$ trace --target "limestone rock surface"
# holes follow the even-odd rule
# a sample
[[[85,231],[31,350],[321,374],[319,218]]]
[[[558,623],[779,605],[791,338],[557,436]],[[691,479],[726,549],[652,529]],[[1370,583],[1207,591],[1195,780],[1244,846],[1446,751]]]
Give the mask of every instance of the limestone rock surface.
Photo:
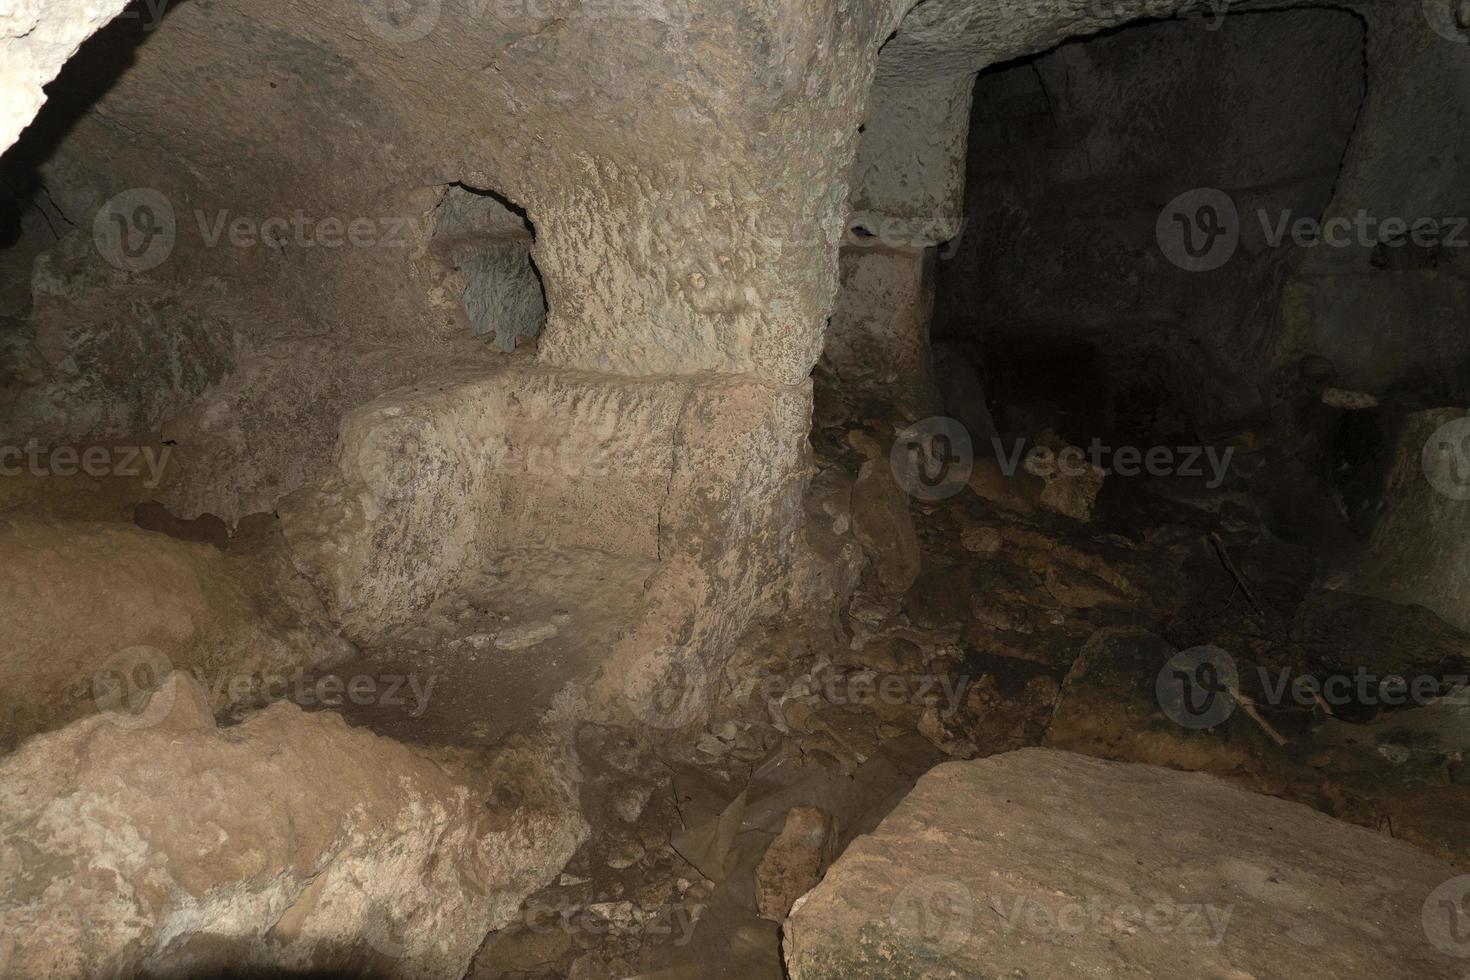
[[[873,833],[854,842],[786,921],[785,953],[792,980],[1027,976],[1148,977],[1152,976],[1458,978],[1463,972],[1465,911],[1454,904],[1470,886],[1454,869],[1405,844],[1280,800],[1248,793],[1215,778],[1040,749],[1028,749],[976,761],[949,763],[931,771]]]
[[[350,654],[353,648],[336,635],[310,585],[291,568],[280,548],[248,556],[226,556],[210,544],[186,542],[135,527],[102,522],[45,520],[14,517],[0,520],[0,607],[7,611],[0,618],[0,751],[36,732],[52,728],[96,709],[99,700],[132,703],[174,669],[186,670],[203,684],[215,709],[252,691],[252,680],[329,664]]]
[[[585,836],[572,773],[547,750],[511,746],[487,766],[446,755],[431,755],[348,726],[337,716],[278,703],[234,727],[217,729],[197,685],[174,673],[137,715],[102,713],[29,741],[0,766],[0,976],[22,978],[95,976],[198,976],[222,969],[366,971],[377,977],[461,977],[486,932],[509,923],[524,897],[554,877]]]

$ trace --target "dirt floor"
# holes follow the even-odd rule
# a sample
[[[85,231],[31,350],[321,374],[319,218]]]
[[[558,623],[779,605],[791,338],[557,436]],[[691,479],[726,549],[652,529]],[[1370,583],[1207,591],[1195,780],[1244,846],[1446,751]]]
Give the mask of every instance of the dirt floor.
[[[1213,491],[1178,479],[1110,483],[1087,524],[1039,509],[1017,514],[967,489],[945,500],[910,505],[922,554],[922,573],[904,596],[885,595],[869,573],[835,622],[773,622],[753,631],[726,669],[714,720],[692,751],[677,751],[592,725],[579,743],[594,834],[557,883],[527,902],[523,922],[489,937],[473,977],[781,977],[779,919],[851,839],[877,825],[926,769],[949,758],[974,758],[1038,744],[1216,774],[1409,841],[1462,867],[1470,867],[1470,847],[1460,830],[1470,795],[1470,775],[1449,733],[1465,730],[1470,711],[1455,679],[1467,666],[1467,638],[1423,610],[1318,588],[1323,562],[1267,530],[1262,509],[1239,475]],[[1232,652],[1234,707],[1213,729],[1172,720],[1160,692],[1161,669],[1178,652],[1208,646]],[[850,409],[821,418],[813,439],[819,469],[837,467],[850,478],[893,441],[893,426]],[[1355,671],[1381,679],[1433,677],[1437,685],[1427,707],[1384,706],[1376,688],[1329,699],[1277,692],[1280,676],[1353,677]]]
[[[938,763],[1042,745],[1105,757],[1209,772],[1406,840],[1461,867],[1470,867],[1470,842],[1461,832],[1470,794],[1467,637],[1421,608],[1328,589],[1334,562],[1290,535],[1249,478],[1264,463],[1249,453],[1218,488],[1185,478],[1105,481],[1089,521],[1074,520],[1039,505],[1030,483],[997,487],[982,476],[943,500],[906,500],[918,549],[917,577],[898,591],[881,570],[911,562],[898,541],[870,541],[868,570],[836,617],[785,614],[753,628],[723,670],[711,722],[694,744],[659,739],[657,719],[643,735],[588,723],[577,734],[584,809],[594,832],[557,881],[528,900],[518,923],[489,936],[471,977],[781,977],[780,921],[850,841],[877,825],[923,774]],[[509,593],[488,573],[483,588],[439,602],[416,631],[380,649],[331,653],[277,694],[403,740],[493,752],[517,739],[517,704],[485,681],[487,661],[581,655],[602,641],[578,632],[576,619],[599,604],[560,596],[554,577],[537,577],[537,594]],[[847,535],[856,505],[845,495],[870,459],[886,474],[895,431],[882,406],[851,406],[821,391],[812,441],[818,475],[812,497]],[[130,510],[140,529],[196,542],[196,563],[242,563],[280,547],[269,514],[246,522],[233,540],[211,521],[176,522],[134,490],[78,504],[75,492],[25,502],[20,510],[115,523]],[[345,691],[323,698],[317,680],[362,675],[414,679],[399,692],[360,704]],[[1182,678],[1216,694],[1185,709],[1170,699]],[[260,701],[246,696],[225,711],[225,724],[247,717]]]

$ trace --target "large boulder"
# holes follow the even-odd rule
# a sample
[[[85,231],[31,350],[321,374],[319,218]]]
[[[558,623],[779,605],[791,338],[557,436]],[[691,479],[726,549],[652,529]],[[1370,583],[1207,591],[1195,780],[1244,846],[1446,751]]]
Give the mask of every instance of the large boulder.
[[[509,923],[525,896],[545,885],[574,853],[588,831],[576,807],[575,773],[554,749],[509,747],[488,766],[419,750],[349,727],[334,713],[305,714],[293,704],[279,703],[230,728],[217,728],[200,689],[182,674],[172,674],[139,712],[103,712],[29,741],[0,764],[0,977],[209,976],[223,968],[369,970],[374,977],[461,977],[486,933]]]
[[[335,466],[320,486],[287,499],[281,513],[294,560],[315,584],[346,635],[366,646],[393,645],[443,599],[461,594],[492,574],[496,602],[526,605],[532,619],[576,609],[579,614],[551,658],[551,645],[530,655],[534,664],[503,657],[485,671],[506,670],[500,690],[516,692],[517,710],[533,716],[570,685],[621,716],[657,714],[668,728],[695,721],[699,710],[675,711],[676,725],[644,697],[668,680],[700,705],[721,660],[757,612],[779,604],[795,552],[807,466],[811,390],[736,379],[621,379],[516,362],[494,371],[469,371],[385,396],[349,414],[344,423]]]
[[[1215,778],[1040,749],[1028,749],[972,762],[946,764],[931,771],[873,833],[853,843],[816,888],[799,901],[786,925],[786,958],[793,980],[1028,976],[1141,977],[1190,976],[1451,978],[1462,975],[1469,919],[1462,906],[1470,878],[1399,841],[1339,822],[1301,806],[1246,792]]]
[[[352,647],[336,635],[309,584],[292,570],[280,547],[266,547],[257,553],[227,555],[208,544],[181,541],[120,523],[0,517],[0,607],[7,611],[0,619],[0,752],[35,732],[51,729],[93,710],[98,699],[132,700],[135,687],[154,685],[173,668],[189,671],[205,688],[214,708],[255,695],[262,678],[327,666],[352,654]]]
[[[789,538],[799,521],[800,489],[806,475],[800,450],[809,418],[807,389],[774,390],[744,382],[635,381],[520,365],[487,372],[471,372],[389,394],[351,413],[343,423],[336,465],[321,487],[299,494],[282,509],[286,533],[300,566],[318,583],[329,608],[350,636],[369,643],[403,624],[485,566],[486,555],[513,548],[594,549],[635,561],[665,562],[680,556],[711,564],[762,531]],[[763,561],[752,549],[741,560]]]

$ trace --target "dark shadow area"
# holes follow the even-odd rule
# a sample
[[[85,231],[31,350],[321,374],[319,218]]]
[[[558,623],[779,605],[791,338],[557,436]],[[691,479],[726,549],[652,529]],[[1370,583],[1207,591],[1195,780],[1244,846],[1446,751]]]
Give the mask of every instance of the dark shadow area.
[[[45,89],[47,98],[38,115],[22,133],[18,141],[0,159],[0,250],[14,245],[20,233],[20,214],[35,207],[51,221],[72,224],[75,219],[62,213],[48,197],[39,171],[83,116],[89,112],[136,60],[136,52],[177,8],[191,0],[134,0],[111,22],[85,41]]]
[[[1268,421],[1273,410],[1268,389],[1276,312],[1293,255],[1264,243],[1255,215],[1261,210],[1317,219],[1327,206],[1364,94],[1362,21],[1338,10],[1233,15],[1217,33],[1195,18],[1130,25],[981,73],[973,95],[965,233],[954,259],[940,263],[933,340],[966,351],[977,366],[999,428],[1008,432],[1049,427],[1079,445],[1094,437],[1148,443]],[[1181,194],[1203,188],[1229,197],[1240,214],[1234,255],[1210,270],[1185,269],[1160,247],[1161,216]],[[1299,66],[1302,49],[1310,50],[1311,67]]]

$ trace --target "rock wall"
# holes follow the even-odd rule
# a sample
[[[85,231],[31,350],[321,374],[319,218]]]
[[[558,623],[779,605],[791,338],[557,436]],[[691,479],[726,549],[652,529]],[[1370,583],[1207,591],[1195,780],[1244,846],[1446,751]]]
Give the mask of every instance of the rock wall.
[[[66,440],[103,425],[175,444],[182,471],[163,493],[178,513],[216,512],[232,523],[254,511],[284,508],[296,555],[349,635],[377,641],[490,562],[519,548],[590,549],[629,559],[630,655],[644,658],[672,648],[697,665],[720,656],[756,610],[778,599],[800,517],[811,372],[837,281],[836,245],[846,217],[846,177],[879,43],[903,12],[888,2],[830,2],[791,8],[557,3],[510,8],[453,0],[405,11],[367,4],[268,9],[242,3],[170,5],[153,24],[123,23],[90,42],[33,134],[6,159],[8,169],[44,185],[57,209],[95,239],[97,273],[45,313],[74,327],[46,345],[40,308],[27,310],[15,345],[37,353],[15,393],[28,429]],[[466,187],[491,191],[523,212],[547,308],[533,355],[503,349],[527,334],[523,305],[501,300],[455,221]],[[92,343],[94,313],[140,291],[165,298],[178,317],[153,324],[132,316],[108,334],[174,336],[198,309],[219,311],[175,372],[150,361],[125,386],[75,353]],[[72,406],[137,406],[101,419]]]
[[[842,249],[840,260],[840,289],[826,336],[822,364],[848,394],[872,398],[897,409],[901,415],[916,420],[936,412],[939,404],[929,344],[930,322],[934,299],[935,248],[886,245],[878,235],[857,240]]]
[[[1319,214],[1328,205],[1364,92],[1362,23],[1346,12],[1313,10],[1172,19],[1068,43],[1030,62],[979,77],[971,122],[965,231],[950,261],[939,263],[936,335],[977,345],[989,395],[1014,407],[1052,400],[1053,421],[1077,429],[1070,438],[1143,438],[1269,416],[1276,316],[1290,264],[1289,250],[1266,241],[1280,213]],[[1165,223],[1171,208],[1183,208],[1185,221],[1218,200],[1238,216],[1218,263],[1194,265],[1185,251],[1170,255],[1175,228]]]
[[[1384,454],[1380,484],[1374,491],[1367,553],[1355,578],[1363,590],[1389,599],[1423,605],[1459,628],[1470,630],[1470,596],[1464,576],[1470,565],[1470,541],[1463,532],[1470,518],[1470,424],[1463,407],[1389,415],[1383,420]]]
[[[1336,370],[1336,384],[1382,397],[1409,396],[1421,407],[1470,402],[1470,354],[1466,353],[1464,316],[1470,285],[1470,232],[1462,224],[1470,209],[1470,195],[1459,177],[1470,154],[1466,126],[1470,113],[1470,66],[1463,56],[1467,35],[1455,25],[1453,5],[1433,2],[1420,5],[1364,4],[1359,9],[1366,25],[1367,93],[1325,220],[1344,219],[1354,226],[1345,246],[1304,249],[1283,302],[1278,361],[1288,365],[1307,353],[1327,358]],[[1412,228],[1426,221],[1430,230],[1424,238]]]

